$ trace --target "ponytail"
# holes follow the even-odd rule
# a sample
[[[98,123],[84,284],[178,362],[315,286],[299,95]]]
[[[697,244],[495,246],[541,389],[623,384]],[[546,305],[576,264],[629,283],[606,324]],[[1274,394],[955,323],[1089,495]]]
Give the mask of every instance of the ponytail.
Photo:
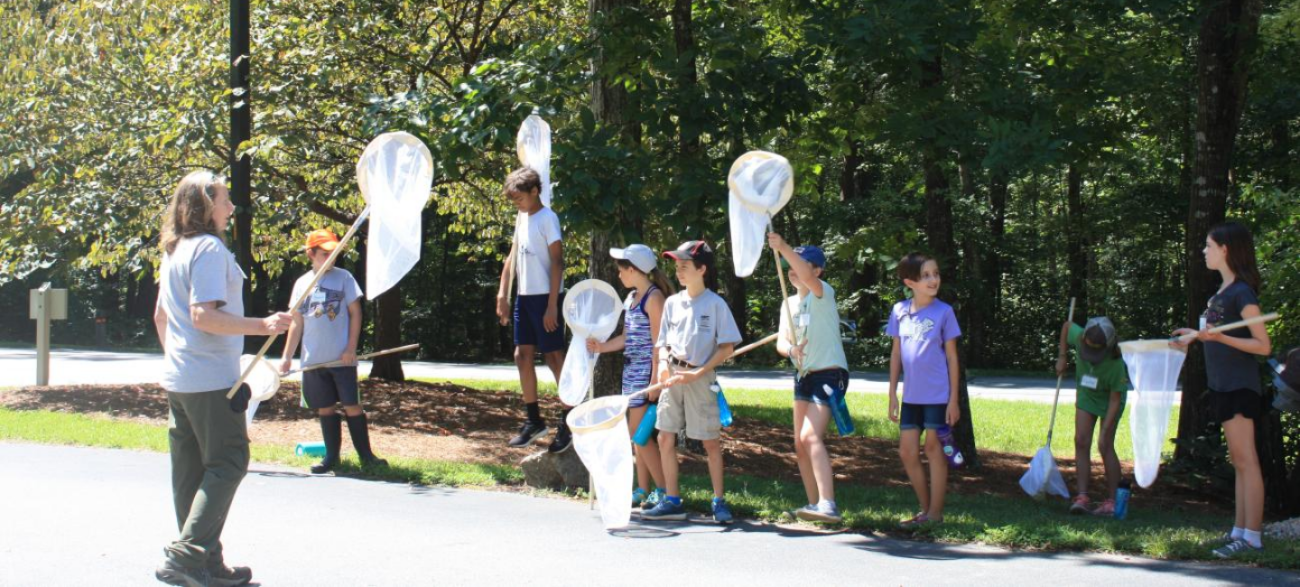
[[[670,281],[662,271],[656,267],[647,276],[651,283],[662,292],[665,297],[673,295],[676,291]]]

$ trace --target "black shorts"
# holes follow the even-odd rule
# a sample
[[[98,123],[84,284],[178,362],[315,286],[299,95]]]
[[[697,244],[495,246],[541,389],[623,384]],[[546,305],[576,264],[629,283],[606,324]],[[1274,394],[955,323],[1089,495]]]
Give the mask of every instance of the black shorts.
[[[516,346],[535,346],[538,352],[545,354],[566,349],[564,335],[565,325],[562,313],[563,303],[563,293],[557,299],[557,326],[555,330],[547,332],[544,327],[544,316],[549,304],[549,294],[517,295],[514,308],[513,320],[514,342]]]
[[[302,389],[302,406],[313,409],[331,408],[336,404],[351,406],[360,405],[360,394],[358,383],[357,366],[319,369],[303,372]]]
[[[1252,420],[1258,420],[1263,411],[1263,398],[1261,394],[1249,389],[1239,389],[1231,392],[1221,392],[1210,390],[1208,396],[1210,414],[1217,421],[1222,423],[1232,419],[1238,414]]]

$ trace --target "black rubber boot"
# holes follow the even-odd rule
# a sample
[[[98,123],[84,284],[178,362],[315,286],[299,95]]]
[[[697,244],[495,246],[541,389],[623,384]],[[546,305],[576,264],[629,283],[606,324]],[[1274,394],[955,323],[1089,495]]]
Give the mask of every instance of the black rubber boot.
[[[320,423],[326,451],[325,457],[318,464],[311,466],[311,473],[316,474],[323,474],[329,472],[338,464],[341,446],[341,435],[342,417],[336,413],[329,416],[320,416]]]
[[[354,448],[357,452],[363,466],[387,465],[386,461],[375,456],[371,448],[369,437],[367,418],[364,412],[356,416],[347,416],[348,428]]]

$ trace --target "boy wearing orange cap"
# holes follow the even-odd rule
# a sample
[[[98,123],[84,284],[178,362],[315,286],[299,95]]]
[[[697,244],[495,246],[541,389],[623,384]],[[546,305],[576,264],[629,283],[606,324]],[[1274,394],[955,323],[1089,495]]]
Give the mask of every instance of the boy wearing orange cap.
[[[302,367],[343,360],[344,366],[311,370],[303,373],[302,402],[305,407],[318,411],[326,452],[321,462],[311,467],[312,474],[325,474],[338,465],[341,443],[342,419],[336,409],[336,404],[342,404],[353,446],[363,465],[387,464],[371,452],[367,420],[361,405],[357,377],[356,352],[361,328],[361,290],[355,278],[346,270],[334,266],[323,275],[302,306],[292,309],[294,320],[290,327],[280,369],[283,374],[291,370],[293,356],[301,339],[303,346]],[[299,278],[294,287],[291,299],[298,299],[339,243],[335,234],[327,229],[318,229],[308,234],[305,251],[312,264],[312,270]]]

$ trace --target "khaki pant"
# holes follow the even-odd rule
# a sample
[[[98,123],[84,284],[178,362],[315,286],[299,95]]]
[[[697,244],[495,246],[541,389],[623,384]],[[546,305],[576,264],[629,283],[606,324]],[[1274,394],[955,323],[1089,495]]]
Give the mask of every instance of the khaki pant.
[[[710,388],[717,376],[711,372],[688,384],[671,386],[660,394],[657,412],[656,428],[661,431],[676,433],[686,430],[686,437],[697,440],[712,440],[720,438],[721,424],[717,396]],[[675,373],[682,368],[669,365],[669,376]]]
[[[174,505],[180,537],[165,548],[166,557],[185,567],[215,567],[224,563],[220,539],[234,495],[247,471],[249,462],[249,444],[244,413],[234,412],[225,396],[227,389],[196,393],[168,392],[169,416],[169,437]]]

